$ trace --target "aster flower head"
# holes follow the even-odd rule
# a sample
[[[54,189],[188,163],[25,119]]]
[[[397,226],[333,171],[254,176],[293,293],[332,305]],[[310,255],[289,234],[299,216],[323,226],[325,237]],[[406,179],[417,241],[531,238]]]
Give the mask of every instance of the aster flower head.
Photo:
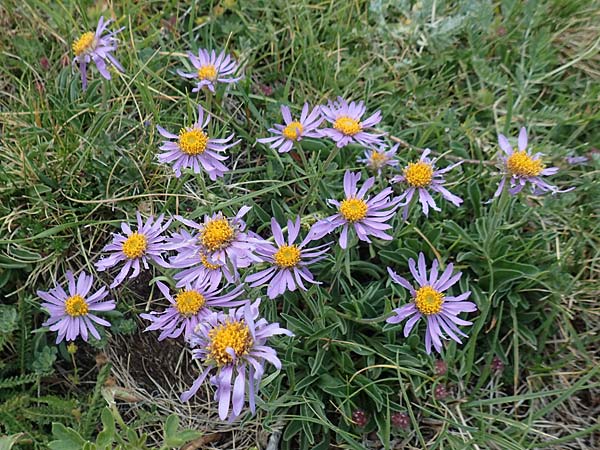
[[[228,293],[222,293],[223,289],[214,288],[207,284],[200,284],[188,285],[173,296],[165,284],[158,280],[157,285],[160,291],[169,302],[170,306],[162,312],[152,312],[148,314],[141,314],[141,317],[152,322],[144,331],[160,330],[159,341],[169,338],[177,338],[183,333],[185,337],[189,337],[197,325],[209,315],[214,307],[223,308],[237,307],[246,304],[249,300],[236,300],[243,292],[243,285],[239,285]]]
[[[314,279],[307,266],[325,258],[325,254],[329,249],[329,244],[325,244],[311,248],[306,247],[310,240],[308,236],[299,244],[295,243],[299,235],[301,225],[299,216],[295,222],[288,220],[287,229],[288,239],[284,238],[283,232],[276,220],[272,217],[271,226],[276,246],[268,242],[258,248],[257,253],[269,264],[268,268],[246,277],[246,281],[252,287],[257,287],[268,283],[267,295],[272,299],[282,294],[287,290],[293,291],[297,288],[306,291],[307,287],[303,283],[321,284]]]
[[[393,281],[407,289],[412,297],[411,303],[393,310],[394,315],[387,319],[387,323],[396,324],[408,318],[404,328],[404,337],[408,336],[416,323],[421,319],[425,320],[426,324],[425,342],[426,352],[431,354],[431,345],[440,354],[442,347],[441,339],[447,339],[446,335],[458,343],[462,343],[458,335],[468,337],[457,326],[473,324],[458,317],[461,312],[472,312],[478,310],[474,302],[465,301],[472,293],[468,291],[458,296],[448,296],[443,293],[459,281],[462,275],[461,271],[453,275],[453,263],[449,264],[439,277],[438,262],[434,260],[428,275],[424,253],[420,253],[418,259],[418,267],[414,259],[409,258],[409,268],[418,286],[416,288],[407,280],[396,273],[388,266],[388,272]]]
[[[261,379],[265,371],[265,362],[274,365],[277,370],[281,370],[281,363],[274,349],[266,344],[270,337],[276,335],[294,335],[288,330],[280,327],[278,323],[269,323],[263,318],[258,319],[260,299],[255,302],[236,309],[230,309],[228,314],[221,312],[213,313],[200,323],[187,341],[193,349],[193,358],[199,359],[205,368],[188,391],[181,394],[181,401],[188,401],[198,390],[211,371],[215,373],[210,379],[212,385],[216,386],[215,399],[218,403],[219,416],[223,421],[229,416],[230,422],[240,415],[245,403],[245,392],[248,391],[248,401],[251,412],[255,414],[255,399]]]
[[[121,270],[110,286],[111,289],[121,284],[132,269],[131,279],[136,278],[139,274],[143,265],[144,270],[149,268],[148,262],[151,261],[163,267],[169,267],[167,262],[162,258],[162,253],[168,250],[163,233],[171,223],[170,219],[163,225],[164,215],[160,215],[155,221],[153,216],[149,217],[145,224],[138,210],[136,214],[137,222],[137,231],[133,231],[127,223],[122,222],[121,227],[123,234],[113,233],[113,239],[112,243],[104,247],[103,252],[111,252],[110,256],[101,259],[95,263],[97,271],[104,271],[118,264],[123,263]]]
[[[221,154],[230,148],[238,144],[240,140],[229,143],[234,137],[233,133],[226,138],[218,139],[209,136],[207,129],[211,117],[208,113],[204,121],[204,111],[199,104],[198,109],[198,120],[190,127],[181,128],[178,136],[169,132],[161,126],[157,126],[158,133],[169,140],[163,142],[160,148],[163,152],[156,156],[161,163],[171,163],[176,177],[181,177],[181,168],[190,168],[195,173],[200,173],[203,168],[207,173],[213,182],[217,177],[221,177],[229,170],[223,163],[228,157]]]
[[[340,202],[332,199],[328,200],[329,204],[334,206],[338,209],[338,213],[319,221],[312,226],[309,236],[311,240],[319,239],[338,228],[342,227],[339,243],[342,248],[347,248],[348,232],[350,227],[354,228],[359,239],[370,243],[369,235],[385,240],[392,240],[392,236],[383,232],[393,227],[386,222],[394,216],[397,207],[398,199],[390,199],[392,188],[386,188],[372,198],[365,197],[366,193],[373,185],[375,181],[374,177],[367,179],[359,191],[357,185],[362,173],[354,173],[346,171],[344,177],[344,190],[346,198]]]
[[[508,191],[511,195],[515,195],[521,191],[530,182],[532,193],[536,195],[546,192],[550,192],[553,194],[567,192],[575,188],[560,190],[555,186],[551,185],[542,179],[542,176],[552,175],[558,172],[558,167],[554,167],[546,168],[541,159],[542,153],[535,153],[534,155],[528,147],[528,136],[524,126],[520,131],[518,138],[517,146],[518,150],[514,150],[504,135],[500,134],[498,136],[499,145],[504,154],[501,158],[502,168],[504,175],[493,197],[498,197],[502,192],[507,180],[510,180],[510,187]]]
[[[106,79],[110,80],[111,76],[106,64],[107,61],[119,71],[124,73],[124,69],[112,53],[117,49],[118,38],[114,37],[126,27],[123,27],[113,32],[109,32],[103,36],[112,20],[105,21],[103,15],[99,20],[95,32],[89,31],[85,33],[71,45],[75,56],[72,63],[79,66],[82,82],[82,89],[87,90],[87,67],[89,63],[93,61],[101,75]]]
[[[192,73],[187,73],[177,69],[178,74],[185,78],[197,80],[197,85],[191,92],[197,92],[205,88],[214,93],[217,83],[229,84],[236,83],[243,77],[233,77],[238,70],[239,66],[236,61],[223,51],[218,56],[214,50],[200,49],[197,56],[188,51],[188,56],[196,71]]]
[[[50,316],[48,320],[44,322],[41,326],[49,326],[50,331],[58,331],[57,344],[64,340],[73,341],[79,336],[87,342],[89,333],[98,340],[101,339],[95,325],[110,327],[110,323],[99,317],[94,313],[114,310],[116,306],[113,300],[102,301],[108,295],[105,286],[88,296],[94,282],[94,278],[83,271],[76,280],[72,272],[68,271],[66,275],[68,283],[68,295],[61,285],[57,284],[54,288],[47,292],[39,290],[36,294],[46,302],[40,304],[49,312]]]
[[[252,208],[244,205],[233,218],[226,217],[222,212],[215,213],[211,216],[205,215],[204,222],[200,224],[176,215],[178,220],[187,226],[198,230],[197,241],[199,253],[205,256],[208,263],[214,265],[224,265],[230,263],[233,268],[247,267],[253,262],[258,262],[262,260],[254,252],[257,246],[262,245],[264,241],[258,235],[246,230],[246,224],[243,220],[243,216]]]
[[[308,103],[305,103],[300,115],[299,120],[293,120],[289,107],[282,105],[281,111],[285,124],[275,124],[274,127],[267,130],[276,136],[256,139],[259,143],[270,144],[270,148],[277,149],[279,153],[285,153],[291,150],[295,142],[299,142],[306,137],[321,137],[317,129],[324,119],[321,115],[320,108],[316,107],[311,111]]]
[[[376,172],[379,176],[387,166],[396,167],[400,164],[395,158],[399,145],[398,143],[388,150],[386,150],[387,146],[383,145],[378,148],[374,148],[366,149],[363,158],[357,158],[358,162],[366,165],[371,171]]]
[[[381,112],[378,111],[366,119],[361,120],[366,111],[366,108],[363,101],[357,103],[353,101],[349,103],[340,96],[333,102],[329,101],[327,106],[321,106],[321,112],[326,121],[332,124],[332,128],[325,128],[320,130],[321,135],[330,138],[336,142],[337,147],[341,148],[351,143],[356,143],[366,147],[381,144],[381,140],[382,133],[373,133],[366,130],[378,124],[382,120]]]
[[[211,289],[216,289],[224,278],[229,283],[234,282],[237,278],[237,273],[234,268],[230,268],[229,265],[210,262],[198,236],[193,235],[185,229],[182,229],[172,235],[168,242],[169,248],[178,251],[169,261],[170,268],[181,269],[174,274],[177,288],[182,288],[190,284],[202,284],[207,283]],[[238,265],[244,263],[244,261],[238,261]],[[247,260],[247,266],[251,262]]]
[[[403,170],[403,174],[396,176],[391,179],[391,183],[405,183],[407,186],[406,190],[399,196],[399,201],[404,200],[403,219],[406,220],[410,203],[415,193],[418,193],[418,199],[422,206],[423,213],[428,216],[430,206],[434,211],[441,211],[428,191],[440,193],[442,197],[456,206],[460,206],[463,201],[461,198],[451,193],[448,189],[444,187],[445,181],[444,174],[463,163],[462,161],[448,166],[442,169],[437,169],[435,165],[437,159],[431,160],[428,156],[432,151],[425,148],[418,162],[414,163],[409,163]]]

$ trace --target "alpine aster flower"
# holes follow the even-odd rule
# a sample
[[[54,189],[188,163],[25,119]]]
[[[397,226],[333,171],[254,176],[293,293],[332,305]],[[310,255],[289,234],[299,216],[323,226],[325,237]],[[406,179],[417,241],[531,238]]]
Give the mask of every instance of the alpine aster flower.
[[[338,97],[336,102],[329,101],[327,106],[321,106],[321,111],[325,119],[332,124],[333,128],[325,128],[320,130],[321,135],[333,139],[336,143],[337,147],[341,148],[353,142],[367,147],[375,145],[381,144],[380,137],[384,135],[365,131],[365,130],[374,126],[380,122],[382,118],[380,110],[363,121],[360,120],[367,110],[363,101],[349,103],[341,97]]]
[[[125,28],[125,26],[119,29],[102,36],[108,26],[113,20],[104,21],[104,17],[100,17],[95,32],[90,31],[83,34],[78,40],[73,43],[72,48],[75,55],[73,60],[73,64],[78,64],[81,76],[83,90],[87,90],[87,66],[92,60],[100,73],[105,79],[110,80],[111,75],[106,66],[106,60],[122,73],[124,69],[112,53],[117,50],[117,45],[118,39],[114,36]]]
[[[182,128],[178,135],[172,134],[159,125],[157,129],[162,136],[176,141],[167,140],[159,147],[164,152],[157,155],[158,159],[161,163],[172,163],[176,178],[181,176],[181,168],[192,168],[194,173],[201,173],[201,167],[206,171],[210,179],[214,181],[218,177],[222,177],[229,169],[220,161],[224,161],[229,157],[219,154],[238,144],[240,140],[228,144],[234,137],[233,133],[226,138],[218,139],[210,137],[205,130],[210,121],[211,117],[208,113],[205,121],[202,107],[198,105],[198,121],[190,127]]]
[[[246,230],[246,223],[241,219],[252,208],[244,205],[235,217],[231,218],[226,217],[220,212],[214,214],[210,218],[207,214],[202,225],[177,215],[177,220],[189,227],[199,230],[197,238],[199,254],[204,255],[208,263],[215,265],[224,265],[230,262],[234,268],[246,267],[252,263],[262,261],[254,252],[258,245],[262,245],[264,241],[258,235]]]
[[[239,66],[234,59],[223,51],[217,56],[214,50],[209,51],[205,49],[199,49],[197,58],[193,53],[188,52],[188,56],[196,71],[192,73],[187,73],[177,69],[178,74],[185,78],[198,80],[197,85],[191,92],[197,92],[206,87],[214,94],[217,83],[223,83],[228,84],[237,83],[242,77],[233,78],[233,74],[237,71]]]
[[[42,326],[49,326],[50,331],[58,331],[56,344],[59,344],[62,340],[73,341],[80,335],[86,343],[88,339],[88,333],[97,339],[102,339],[94,324],[110,327],[110,323],[91,312],[102,312],[114,310],[116,306],[114,300],[102,301],[108,294],[105,287],[88,296],[94,281],[92,276],[82,272],[76,281],[73,272],[69,271],[65,274],[68,281],[68,295],[60,284],[47,292],[38,290],[37,295],[47,302],[40,305],[49,311],[50,317]]]
[[[565,160],[568,164],[573,165],[583,164],[589,161],[589,158],[586,156],[566,156]]]
[[[306,137],[320,137],[320,133],[316,131],[318,127],[324,119],[321,117],[320,108],[316,106],[311,112],[308,103],[305,103],[298,121],[293,120],[289,107],[282,105],[281,110],[285,125],[275,124],[274,127],[267,130],[276,136],[256,139],[258,142],[266,144],[270,142],[270,148],[277,149],[279,153],[284,153],[288,152],[292,149],[294,142],[297,142]]]
[[[136,211],[137,225],[137,231],[133,231],[127,223],[121,223],[121,229],[124,234],[113,233],[113,242],[102,249],[113,254],[96,262],[95,266],[98,271],[103,271],[124,261],[123,267],[109,288],[117,287],[127,276],[132,268],[133,270],[130,279],[136,278],[140,272],[142,263],[145,269],[149,269],[148,260],[152,261],[163,267],[169,267],[167,262],[162,258],[162,253],[168,249],[165,244],[165,237],[161,234],[170,226],[171,220],[162,225],[164,215],[159,216],[155,222],[151,215],[144,225],[140,213]]]
[[[526,130],[523,126],[520,131],[518,138],[518,151],[514,151],[505,135],[499,134],[498,140],[501,150],[505,153],[506,157],[501,157],[505,174],[500,183],[493,197],[500,196],[507,180],[510,179],[510,187],[508,192],[512,195],[519,193],[525,186],[528,181],[531,185],[532,194],[537,195],[547,191],[553,194],[567,192],[575,188],[571,188],[564,190],[560,190],[555,186],[549,184],[540,177],[543,176],[552,175],[558,172],[558,167],[545,168],[541,159],[542,153],[538,153],[532,154],[528,147],[528,139]]]
[[[403,175],[394,176],[391,180],[392,183],[398,183],[402,182],[407,184],[408,188],[398,197],[399,201],[405,200],[403,211],[403,219],[406,220],[410,203],[415,193],[418,192],[419,201],[422,206],[423,213],[427,216],[430,207],[436,211],[441,211],[428,191],[429,190],[440,193],[444,198],[456,206],[460,206],[463,201],[461,198],[451,193],[443,186],[445,182],[443,174],[463,163],[459,162],[448,166],[443,169],[436,169],[435,164],[437,159],[431,160],[428,156],[432,151],[425,148],[418,162],[414,163],[410,163],[403,169]]]
[[[189,284],[201,284],[208,283],[211,289],[216,289],[219,285],[224,277],[228,283],[234,282],[237,277],[237,272],[232,272],[227,264],[217,264],[209,262],[198,236],[194,236],[186,230],[182,229],[178,233],[174,233],[169,241],[169,248],[179,252],[168,261],[171,268],[182,269],[174,274],[174,278],[177,282],[175,287],[182,288]],[[246,263],[249,265],[250,261]]]
[[[310,240],[316,240],[330,233],[339,227],[343,227],[339,242],[341,247],[345,249],[347,245],[349,227],[353,227],[359,239],[370,243],[369,235],[386,240],[391,240],[392,236],[388,235],[384,231],[392,228],[387,221],[394,216],[398,203],[397,199],[389,200],[393,190],[388,187],[372,198],[365,198],[366,193],[373,185],[375,181],[374,177],[367,179],[361,188],[357,192],[357,184],[361,177],[361,173],[354,173],[346,171],[344,177],[344,190],[346,198],[341,202],[331,199],[327,202],[338,208],[338,213],[319,221],[313,225],[309,234]]]
[[[227,294],[221,294],[223,289],[218,290],[208,285],[197,284],[187,286],[173,297],[164,283],[158,281],[156,285],[171,305],[161,313],[155,312],[139,315],[143,318],[152,322],[144,331],[161,330],[158,340],[160,341],[166,338],[178,338],[183,332],[185,337],[189,337],[197,325],[210,314],[212,307],[227,308],[245,305],[249,300],[234,300],[243,293],[243,286],[239,285]]]
[[[458,343],[462,343],[458,335],[468,337],[456,325],[471,325],[471,322],[460,319],[457,315],[463,312],[472,312],[478,310],[474,302],[465,301],[472,293],[468,291],[458,296],[447,296],[442,293],[458,282],[462,275],[461,271],[453,275],[453,263],[449,264],[442,274],[438,278],[438,261],[434,260],[428,277],[424,254],[420,252],[417,267],[414,259],[409,258],[409,268],[418,285],[416,290],[411,283],[388,267],[388,271],[393,281],[409,290],[413,302],[393,310],[394,314],[385,321],[391,324],[395,324],[409,318],[404,327],[404,337],[408,336],[416,323],[422,318],[426,321],[425,345],[427,354],[431,353],[432,342],[436,352],[441,353],[442,347],[441,339],[447,339],[445,334]]]
[[[364,157],[356,159],[358,162],[367,165],[368,168],[380,175],[386,166],[397,167],[399,163],[395,158],[399,145],[398,143],[390,149],[386,151],[386,146],[381,146],[377,149],[369,149],[365,150]]]
[[[269,283],[267,294],[272,299],[282,294],[287,290],[293,291],[297,288],[307,291],[302,280],[315,284],[320,284],[313,277],[307,266],[325,258],[324,254],[329,250],[329,244],[325,244],[311,248],[304,248],[311,240],[307,237],[299,245],[295,244],[300,231],[300,217],[297,217],[295,223],[288,219],[288,240],[284,239],[282,229],[275,219],[271,219],[272,231],[276,246],[268,242],[258,248],[257,253],[263,257],[264,261],[270,264],[268,268],[246,277],[246,282],[250,283],[250,287],[257,287]]]
[[[246,381],[248,385],[248,400],[251,413],[255,414],[255,399],[261,379],[265,371],[265,361],[273,364],[277,370],[281,370],[281,363],[274,349],[266,345],[267,339],[274,335],[282,334],[292,336],[289,330],[281,328],[278,323],[269,324],[264,318],[258,319],[260,299],[255,302],[236,309],[230,309],[228,314],[221,312],[211,314],[196,327],[195,331],[187,340],[193,349],[193,358],[198,359],[203,363],[204,369],[188,391],[181,394],[181,401],[187,401],[196,393],[207,376],[212,372],[217,372],[209,379],[216,388],[215,399],[218,403],[219,417],[223,420],[229,416],[230,422],[240,415],[245,403]]]

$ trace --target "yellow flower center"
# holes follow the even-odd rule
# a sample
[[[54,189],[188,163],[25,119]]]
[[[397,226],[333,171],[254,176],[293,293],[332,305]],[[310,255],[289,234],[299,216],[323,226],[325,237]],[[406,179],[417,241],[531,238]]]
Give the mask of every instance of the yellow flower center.
[[[134,232],[127,239],[122,245],[122,250],[125,255],[130,259],[135,259],[141,257],[145,252],[147,248],[147,239],[145,235]]]
[[[223,366],[233,362],[233,357],[226,351],[227,347],[233,350],[237,359],[247,354],[253,345],[252,337],[249,328],[243,321],[229,321],[212,329],[208,333],[210,343],[207,348],[210,359],[214,360],[218,366]]]
[[[421,314],[427,315],[438,314],[441,310],[444,299],[444,295],[434,289],[430,286],[423,286],[417,290],[414,300],[416,307]]]
[[[72,48],[76,56],[80,56],[81,54],[85,53],[93,47],[95,46],[95,36],[94,32],[86,32],[76,41],[72,44]]]
[[[209,64],[202,66],[198,69],[197,73],[199,78],[202,80],[207,80],[214,81],[217,77],[217,71],[214,65],[210,64]]]
[[[404,176],[408,184],[413,187],[423,187],[428,186],[431,182],[433,178],[433,169],[431,165],[425,162],[419,162],[415,163],[409,163],[408,165],[404,170]]]
[[[227,246],[234,237],[234,230],[231,226],[226,218],[212,219],[206,224],[205,224],[200,236],[201,244],[211,252]]]
[[[207,257],[202,253],[200,253],[201,262],[204,267],[210,270],[218,270],[221,266],[218,264],[214,264],[210,262],[209,261]]]
[[[87,315],[89,309],[87,304],[84,298],[78,294],[73,296],[66,299],[65,304],[65,311],[69,316],[73,317],[77,317]]]
[[[507,158],[507,168],[510,173],[522,177],[530,177],[537,176],[544,169],[544,165],[540,159],[535,160],[524,151],[517,151]]]
[[[301,253],[299,249],[296,245],[287,245],[283,244],[277,251],[274,255],[275,264],[281,268],[291,268],[296,266],[300,261]]]
[[[342,201],[340,205],[339,210],[342,215],[347,221],[351,222],[355,222],[361,220],[365,218],[367,213],[368,207],[365,201],[357,198],[349,198]]]
[[[389,158],[388,157],[385,153],[373,150],[371,153],[370,158],[370,162],[371,166],[378,169],[384,166],[387,162]]]
[[[182,291],[177,295],[175,300],[177,309],[180,314],[187,317],[197,314],[200,309],[205,305],[205,299],[203,295],[197,291],[193,290],[187,291]]]
[[[284,128],[282,132],[283,136],[290,140],[295,140],[300,136],[302,135],[303,129],[302,125],[301,123],[297,121],[293,121]]]
[[[208,135],[199,129],[193,129],[189,131],[182,128],[179,135],[179,146],[181,150],[185,153],[189,155],[195,155],[202,154],[206,150],[209,138],[208,139]]]
[[[344,134],[344,135],[353,136],[361,131],[362,127],[358,121],[347,116],[342,116],[336,120],[333,127],[337,130]]]

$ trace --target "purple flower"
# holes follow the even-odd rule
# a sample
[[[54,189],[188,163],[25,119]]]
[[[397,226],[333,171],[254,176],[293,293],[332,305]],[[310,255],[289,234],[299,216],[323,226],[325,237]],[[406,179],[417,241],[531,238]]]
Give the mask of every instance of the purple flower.
[[[586,156],[567,156],[565,159],[568,164],[573,165],[583,164],[589,161],[589,158]]]
[[[194,236],[187,231],[182,229],[178,233],[174,233],[169,241],[169,248],[177,250],[177,254],[168,261],[171,268],[184,269],[175,273],[174,278],[177,282],[176,287],[181,288],[189,284],[193,284],[197,283],[201,284],[208,283],[211,289],[216,289],[224,276],[228,283],[234,282],[237,278],[237,272],[232,272],[227,264],[217,264],[209,262],[204,249],[199,238]],[[251,262],[247,260],[247,266]]]
[[[159,132],[164,138],[176,140],[176,142],[167,140],[159,148],[164,151],[156,156],[161,163],[172,163],[176,177],[181,177],[181,168],[192,168],[194,173],[201,173],[202,167],[213,181],[218,177],[222,177],[229,169],[220,161],[224,161],[229,157],[219,154],[238,144],[240,140],[227,144],[234,136],[233,132],[228,138],[219,139],[211,138],[205,130],[211,118],[208,113],[204,121],[204,112],[199,104],[198,109],[198,120],[193,126],[180,129],[179,135],[172,134],[160,126],[156,126]]]
[[[353,102],[349,103],[341,97],[338,97],[336,102],[329,101],[327,106],[321,106],[321,111],[325,119],[333,125],[333,127],[320,130],[321,135],[332,139],[336,142],[337,147],[341,148],[353,142],[367,147],[381,144],[380,138],[383,134],[364,131],[366,129],[373,127],[381,121],[381,112],[378,111],[365,120],[361,121],[362,116],[366,113],[366,108],[363,101],[357,103]]]
[[[193,348],[193,358],[198,359],[203,363],[204,369],[188,391],[181,394],[181,401],[188,401],[198,390],[209,373],[216,372],[209,381],[217,388],[215,398],[218,403],[219,416],[223,421],[229,416],[230,422],[239,416],[245,404],[245,392],[247,388],[250,411],[255,414],[255,399],[261,379],[265,370],[265,361],[273,364],[277,370],[281,370],[281,363],[274,349],[266,345],[268,338],[276,334],[293,335],[289,330],[281,328],[278,323],[269,324],[264,318],[258,319],[260,298],[254,303],[235,309],[230,309],[228,314],[214,312],[198,325],[188,341]]]
[[[158,280],[157,286],[171,305],[161,313],[155,312],[139,315],[143,318],[152,322],[144,331],[161,330],[158,340],[160,341],[166,338],[178,338],[183,332],[185,337],[189,337],[197,325],[209,315],[212,307],[227,308],[239,306],[246,304],[248,300],[234,300],[243,293],[243,285],[239,285],[227,294],[221,294],[223,289],[218,290],[208,285],[197,284],[187,286],[176,294],[174,299],[170,293],[169,288]]]
[[[443,174],[463,163],[461,162],[455,163],[443,169],[436,169],[435,164],[437,159],[432,160],[427,157],[432,151],[425,148],[418,162],[414,163],[410,163],[403,169],[403,175],[396,176],[391,179],[391,183],[406,183],[409,187],[398,197],[399,201],[405,200],[403,211],[403,219],[406,220],[410,203],[415,193],[418,192],[419,201],[422,206],[423,213],[427,216],[430,207],[436,211],[441,211],[428,191],[429,190],[440,193],[444,198],[456,206],[460,206],[463,200],[450,192],[443,186],[445,182]]]
[[[321,117],[320,108],[316,106],[309,114],[309,104],[305,103],[298,121],[293,121],[289,107],[285,106],[281,106],[281,110],[285,125],[275,124],[274,127],[267,130],[276,136],[256,139],[258,142],[266,144],[270,142],[270,148],[277,149],[279,153],[284,153],[288,152],[292,149],[294,142],[298,142],[305,137],[321,137],[317,129],[324,119]]]
[[[354,173],[346,171],[344,177],[344,190],[346,197],[341,203],[330,198],[328,203],[338,208],[338,213],[319,221],[313,225],[309,234],[310,240],[317,240],[330,233],[339,227],[343,227],[339,242],[341,247],[345,249],[347,245],[349,227],[352,226],[355,230],[359,239],[370,243],[369,235],[385,240],[392,240],[392,237],[383,231],[393,228],[387,222],[395,213],[397,206],[397,199],[390,200],[392,189],[388,187],[372,198],[365,198],[366,192],[374,185],[375,177],[368,178],[357,193],[357,183],[361,177],[361,173]]]
[[[40,305],[49,311],[50,317],[42,326],[49,326],[50,331],[58,331],[56,344],[59,344],[62,340],[73,341],[80,335],[87,343],[88,333],[99,340],[101,338],[94,324],[110,327],[110,323],[92,313],[114,310],[115,304],[114,300],[102,301],[108,294],[105,287],[88,296],[94,281],[92,276],[82,272],[76,281],[72,272],[67,270],[68,289],[69,295],[59,284],[48,292],[42,291],[37,291],[37,295],[47,302]]]
[[[500,158],[503,164],[503,169],[505,173],[493,197],[500,196],[507,180],[510,179],[510,184],[509,193],[514,196],[521,191],[525,186],[528,181],[531,184],[532,194],[537,195],[547,191],[553,194],[568,192],[575,188],[560,190],[555,186],[549,184],[542,179],[541,176],[553,175],[559,171],[558,167],[545,168],[541,159],[542,153],[538,153],[532,154],[528,148],[527,150],[528,142],[527,132],[524,126],[520,131],[518,138],[518,151],[514,151],[505,135],[499,134],[498,139],[500,148],[504,152],[506,156]]]
[[[256,247],[265,243],[260,236],[246,230],[246,223],[241,219],[252,207],[243,206],[235,217],[231,218],[226,217],[220,212],[214,214],[210,217],[206,215],[202,224],[176,216],[177,220],[189,227],[199,230],[197,238],[199,253],[205,256],[208,263],[216,265],[225,265],[230,262],[233,268],[247,267],[253,262],[261,262],[260,258],[254,254]]]
[[[106,66],[106,61],[112,64],[119,72],[124,72],[124,69],[112,53],[117,50],[117,45],[118,39],[114,36],[125,28],[125,26],[119,29],[102,36],[108,26],[113,20],[104,21],[104,17],[100,17],[95,33],[90,31],[83,34],[78,40],[73,43],[72,47],[75,57],[72,64],[78,64],[81,75],[82,83],[82,89],[86,91],[87,85],[87,65],[93,60],[100,73],[105,79],[110,80],[111,76]]]
[[[386,151],[386,146],[382,145],[377,149],[369,149],[365,150],[364,157],[356,159],[359,163],[366,164],[369,169],[380,175],[386,166],[397,167],[399,163],[395,158],[399,145],[398,143],[390,149]]]
[[[324,255],[329,249],[329,244],[325,244],[311,248],[304,248],[311,240],[307,237],[298,246],[295,243],[300,231],[300,217],[297,217],[295,223],[288,219],[288,240],[284,239],[282,229],[273,217],[271,221],[273,235],[277,246],[267,242],[256,250],[263,257],[264,261],[269,263],[270,267],[246,277],[246,282],[251,283],[250,287],[257,287],[268,283],[267,295],[272,299],[282,294],[287,290],[293,291],[297,288],[307,291],[302,280],[314,284],[321,284],[313,279],[313,275],[306,267],[326,257]]]
[[[409,281],[395,273],[389,266],[388,271],[393,281],[409,290],[413,302],[393,310],[395,314],[385,321],[392,324],[399,323],[405,319],[409,318],[404,327],[404,337],[408,336],[416,323],[422,318],[426,321],[425,347],[427,354],[431,353],[432,342],[436,352],[441,353],[442,347],[441,339],[447,339],[445,334],[458,343],[462,343],[457,335],[468,337],[460,331],[457,325],[469,325],[473,323],[457,317],[462,312],[472,312],[478,310],[474,302],[465,301],[472,293],[468,291],[456,297],[443,295],[443,292],[458,282],[462,275],[461,271],[453,275],[453,264],[449,264],[442,274],[438,278],[438,261],[434,260],[428,277],[424,254],[420,253],[418,259],[418,268],[411,257],[408,262],[410,270],[419,287],[415,290]]]
[[[136,211],[137,223],[137,231],[133,232],[127,223],[121,223],[121,229],[124,234],[113,233],[113,242],[102,250],[113,252],[110,256],[103,258],[95,264],[98,271],[103,271],[125,261],[118,275],[110,286],[111,289],[122,283],[132,268],[133,272],[130,278],[134,278],[139,275],[142,263],[145,269],[149,269],[148,260],[152,261],[163,267],[170,267],[162,257],[162,253],[168,249],[164,243],[165,237],[161,234],[170,226],[171,220],[162,225],[164,215],[159,216],[156,222],[151,215],[144,225],[140,213]]]
[[[191,92],[197,92],[206,87],[213,93],[215,92],[215,87],[217,83],[223,83],[228,84],[237,83],[242,77],[233,78],[233,74],[238,70],[238,65],[234,59],[223,51],[217,56],[214,50],[209,51],[205,49],[199,49],[197,58],[192,52],[188,52],[189,59],[197,71],[193,73],[187,73],[177,69],[178,74],[185,78],[198,80],[197,86]]]

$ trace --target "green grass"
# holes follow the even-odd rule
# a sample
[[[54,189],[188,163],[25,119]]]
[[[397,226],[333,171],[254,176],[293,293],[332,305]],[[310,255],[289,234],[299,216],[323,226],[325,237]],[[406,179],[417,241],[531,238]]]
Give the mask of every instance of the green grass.
[[[282,222],[301,212],[305,225],[331,213],[325,200],[340,197],[342,174],[348,168],[359,170],[359,147],[348,147],[333,156],[329,141],[306,141],[307,167],[288,154],[280,155],[254,141],[280,120],[279,105],[321,104],[338,95],[366,102],[369,111],[382,110],[381,128],[405,143],[398,155],[404,165],[427,147],[451,159],[469,160],[450,176],[451,190],[466,200],[460,209],[447,204],[426,218],[414,207],[407,223],[394,219],[394,241],[354,245],[345,253],[338,246],[314,273],[324,286],[264,303],[266,317],[292,329],[298,338],[275,341],[285,368],[264,383],[258,416],[224,428],[177,404],[177,397],[197,368],[189,364],[187,352],[177,349],[160,369],[175,375],[154,400],[135,405],[118,403],[126,421],[156,442],[157,422],[176,411],[184,425],[223,434],[213,448],[226,448],[235,435],[238,449],[261,445],[257,434],[282,428],[281,448],[592,449],[600,444],[597,403],[600,387],[598,368],[599,221],[598,149],[600,122],[600,7],[584,0],[450,2],[446,1],[240,1],[225,9],[217,2],[120,1],[111,8],[105,2],[9,0],[0,5],[0,267],[0,434],[20,434],[20,448],[46,448],[55,421],[91,436],[101,429],[91,422],[102,406],[95,354],[122,355],[132,348],[142,359],[159,347],[143,347],[156,336],[138,337],[143,325],[138,316],[150,301],[149,276],[114,291],[119,304],[111,338],[79,348],[73,360],[62,344],[56,352],[53,333],[32,332],[45,318],[34,291],[48,288],[70,268],[96,274],[93,263],[121,221],[132,221],[137,208],[145,214],[181,214],[193,219],[220,210],[235,212],[243,205],[253,205],[248,227],[266,237],[272,214]],[[386,265],[405,274],[408,259],[422,251],[465,272],[461,284],[479,307],[463,345],[449,344],[443,356],[449,371],[441,377],[434,374],[435,357],[424,354],[421,327],[408,340],[380,320],[408,296],[387,281]],[[188,174],[178,180],[154,159],[160,142],[157,123],[172,131],[193,122],[198,101],[214,114],[214,134],[234,132],[243,142],[229,153],[231,172],[218,182]],[[533,147],[546,154],[546,163],[562,168],[550,181],[576,191],[555,196],[507,198],[486,206],[500,179],[492,162],[498,153],[497,132],[515,137],[520,127],[527,126]],[[127,71],[106,83],[94,68],[88,91],[82,94],[79,76],[70,66],[71,42],[94,25],[101,14],[126,27],[116,55]],[[210,101],[174,72],[185,64],[185,51],[202,47],[229,50],[243,63],[245,79],[221,97]],[[114,360],[115,383],[135,395],[147,379]],[[390,415],[405,410],[412,420],[408,431],[390,429]],[[358,407],[370,416],[366,428],[357,428],[349,419]],[[590,156],[587,164],[570,166],[563,158],[571,154]],[[451,393],[445,401],[435,400],[433,390],[441,384]],[[506,365],[501,375],[489,370],[494,355]]]

